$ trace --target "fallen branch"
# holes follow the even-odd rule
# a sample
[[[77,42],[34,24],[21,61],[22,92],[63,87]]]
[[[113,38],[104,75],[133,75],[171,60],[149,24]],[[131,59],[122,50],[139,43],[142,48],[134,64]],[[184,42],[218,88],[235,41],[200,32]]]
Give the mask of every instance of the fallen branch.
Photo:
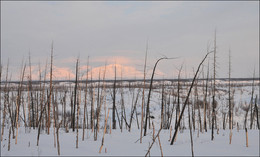
[[[108,112],[107,116],[105,120],[105,126],[103,136],[102,141],[99,152],[100,154],[103,147],[104,142],[104,138],[106,131],[107,122],[109,115],[109,111],[111,110],[108,110]]]
[[[152,147],[157,137],[159,137],[159,134],[162,129],[161,127],[157,134],[155,138],[154,138],[152,143],[149,148],[145,156],[146,157],[147,157],[148,153],[149,155],[150,150]]]

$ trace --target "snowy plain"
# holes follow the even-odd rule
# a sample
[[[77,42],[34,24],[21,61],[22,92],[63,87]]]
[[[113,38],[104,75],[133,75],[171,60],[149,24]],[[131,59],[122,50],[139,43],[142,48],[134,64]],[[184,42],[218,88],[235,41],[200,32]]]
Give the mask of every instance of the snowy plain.
[[[105,135],[104,145],[101,153],[98,152],[101,145],[101,133],[100,133],[97,141],[94,142],[92,130],[88,130],[86,139],[83,142],[81,138],[82,132],[81,128],[79,131],[80,136],[79,141],[79,148],[75,148],[76,138],[76,133],[71,132],[66,134],[61,128],[60,133],[60,147],[61,155],[72,156],[145,156],[149,146],[152,142],[152,130],[148,130],[148,135],[143,138],[142,145],[138,140],[140,136],[140,130],[133,130],[130,132],[123,130],[122,134],[119,129],[115,130]],[[248,130],[249,147],[246,147],[246,141],[245,130],[233,130],[232,144],[229,144],[229,130],[220,130],[218,135],[216,132],[214,141],[211,141],[211,132],[209,129],[207,133],[200,133],[198,138],[197,135],[197,131],[193,132],[194,146],[194,155],[197,156],[259,156],[259,130]],[[24,128],[19,131],[20,136],[19,136],[17,145],[15,145],[15,140],[11,140],[11,147],[10,151],[7,150],[8,140],[7,133],[1,145],[1,156],[57,156],[57,148],[54,148],[54,140],[52,132],[50,135],[42,134],[41,137],[39,146],[36,146],[37,136],[37,131],[32,129],[29,133],[24,133]],[[184,130],[184,133],[179,133],[176,141],[172,146],[169,141],[170,135],[169,130],[162,130],[160,134],[160,139],[164,156],[191,156],[190,139],[189,130]],[[151,150],[150,155],[153,156],[161,156],[160,147],[158,141],[157,139]],[[106,148],[107,152],[104,152]],[[154,131],[157,133],[158,130]]]
[[[246,147],[246,135],[243,125],[245,117],[245,112],[240,105],[248,105],[250,102],[252,86],[250,82],[246,81],[236,82],[242,86],[234,86],[233,98],[234,104],[234,126],[232,139],[232,143],[229,144],[229,131],[228,127],[224,130],[222,127],[223,113],[227,113],[227,90],[226,81],[218,81],[217,101],[219,105],[217,107],[217,117],[219,133],[214,129],[215,138],[212,142],[211,137],[211,130],[209,127],[207,132],[203,131],[199,133],[198,129],[192,130],[194,150],[194,156],[259,156],[259,131],[254,123],[253,129],[248,129],[248,135],[249,147]],[[101,154],[99,151],[103,135],[104,122],[105,114],[105,110],[112,107],[111,89],[107,89],[106,95],[104,99],[107,106],[103,105],[101,112],[100,130],[96,141],[94,141],[94,133],[90,129],[86,129],[84,142],[82,139],[82,128],[79,129],[79,147],[76,149],[76,131],[73,133],[71,128],[67,134],[62,126],[59,131],[60,147],[60,156],[145,156],[149,146],[153,141],[153,128],[149,129],[141,144],[140,143],[140,130],[138,126],[137,120],[134,115],[131,131],[129,133],[124,124],[122,133],[117,123],[117,130],[112,130],[108,129],[104,139],[104,144]],[[10,139],[10,151],[8,151],[8,134],[10,125],[10,121],[7,117],[7,123],[4,132],[3,141],[1,141],[1,156],[58,156],[57,150],[54,146],[53,128],[52,127],[48,136],[45,130],[41,130],[39,146],[36,146],[37,138],[37,129],[29,128],[24,128],[22,121],[18,131],[18,143],[15,145],[15,139]],[[164,156],[191,156],[190,134],[189,132],[187,107],[184,114],[185,129],[178,132],[177,139],[172,146],[170,143],[170,130],[161,130],[160,135],[160,139]],[[141,103],[141,94],[140,90],[142,86],[138,88],[132,89],[125,88],[118,90],[116,96],[119,115],[121,115],[120,105],[123,95],[126,115],[128,122],[134,102],[138,97],[137,104],[137,114],[140,123]],[[152,93],[150,113],[155,117],[152,121],[155,125],[155,136],[160,128],[161,116],[161,89],[160,82],[155,82],[155,86],[160,87],[153,89]],[[156,139],[149,155],[154,156],[161,156],[161,152],[158,139]],[[171,125],[174,126],[176,118],[173,100],[176,97],[168,95],[171,101],[170,109],[174,109],[173,119]],[[188,86],[183,86],[181,92],[182,96],[181,103],[182,104],[187,93]],[[83,124],[83,105],[80,106],[80,124]],[[259,96],[259,81],[256,81],[255,94]],[[202,88],[198,86],[199,97],[203,97]],[[165,92],[172,91],[171,87],[165,86]],[[82,92],[81,98],[82,105],[84,101],[84,92]],[[148,90],[145,90],[145,100],[147,100]],[[111,123],[111,118],[112,112],[110,112],[108,123]],[[90,105],[88,101],[87,109],[90,113]],[[70,106],[68,105],[66,110],[70,111]],[[62,112],[61,104],[58,111]],[[70,98],[68,95],[67,102],[70,102]],[[65,83],[60,86],[69,86]],[[196,109],[195,114],[197,117],[198,112]],[[194,90],[191,99],[194,98]],[[173,91],[176,92],[176,85]],[[97,88],[94,93],[98,93]],[[249,114],[247,118],[249,124]],[[239,126],[239,131],[237,128],[237,123]],[[198,120],[196,117],[196,126]],[[200,113],[203,114],[202,108]],[[26,98],[26,93],[23,94]]]

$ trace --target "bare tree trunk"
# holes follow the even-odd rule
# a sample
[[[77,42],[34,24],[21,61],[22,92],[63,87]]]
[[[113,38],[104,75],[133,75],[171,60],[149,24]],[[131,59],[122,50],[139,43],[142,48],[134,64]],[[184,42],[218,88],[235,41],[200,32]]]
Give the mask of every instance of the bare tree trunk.
[[[28,70],[30,70],[29,81],[29,87],[31,98],[30,97],[31,103],[32,104],[28,106],[31,106],[31,112],[32,116],[30,120],[30,124],[32,124],[33,128],[34,129],[35,129],[35,125],[34,112],[34,103],[33,98],[32,85],[32,81],[31,66],[31,61],[30,57],[31,59],[30,55],[30,51],[29,54],[29,65],[30,69]],[[30,111],[29,109],[29,113],[30,115]],[[30,103],[29,101],[28,104]],[[31,128],[31,125],[30,126]]]
[[[103,75],[103,82],[102,86],[103,85],[101,90],[101,94],[99,94],[100,92],[99,93],[100,85],[100,72],[99,75],[98,90],[97,106],[97,109],[96,114],[97,112],[96,116],[97,118],[96,129],[96,140],[97,138],[97,132],[99,132],[99,125],[100,117],[102,106],[103,100],[103,96],[105,88],[105,82],[104,84],[106,73],[106,64],[105,67]]]
[[[171,58],[164,57],[159,59],[158,59],[154,66],[151,78],[151,80],[149,89],[148,98],[146,112],[146,116],[144,130],[144,136],[146,136],[147,128],[147,122],[148,118],[151,119],[148,117],[150,114],[149,108],[150,100],[150,99],[152,87],[154,75],[156,68],[156,67],[160,60],[166,59],[170,59]]]
[[[88,56],[87,69],[86,76],[87,74],[86,79],[86,83],[85,87],[86,85],[85,92],[85,97],[84,108],[83,123],[83,130],[82,141],[84,141],[85,132],[86,124],[86,119],[87,105],[87,96],[88,84],[87,86],[88,82],[88,74],[89,62],[89,58]]]
[[[257,102],[258,98],[257,100],[257,96],[256,94],[255,103],[255,109],[257,121],[257,128],[260,129],[259,122],[258,109]]]
[[[91,92],[90,90],[91,94],[91,120],[90,118],[91,122],[91,127],[93,133],[94,130],[94,106],[95,92],[93,88],[93,86],[91,83]],[[92,80],[92,73],[91,75],[91,82]]]
[[[37,142],[37,146],[39,146],[40,130],[41,128],[41,121],[43,114],[43,113],[46,108],[47,104],[46,103],[41,111],[39,121],[38,131]],[[41,95],[44,95],[44,90],[46,89],[43,89],[43,94]],[[45,86],[45,85],[44,84],[44,86]],[[44,88],[44,87],[43,86],[43,88]],[[47,103],[48,103],[48,102],[47,101]]]
[[[55,130],[56,126],[56,114],[55,113],[56,111],[55,107],[57,104],[56,100],[57,98],[54,99],[54,94],[52,94],[52,98],[53,102],[52,107],[53,105],[53,118],[52,116],[53,122],[53,128],[54,142],[54,148],[56,148],[56,136],[55,138],[56,134]],[[57,96],[57,92],[56,90],[56,94]]]
[[[1,142],[3,140],[4,130],[5,125],[6,111],[6,107],[7,109],[6,104],[6,98],[3,100],[5,100],[4,103],[4,108],[2,113],[3,115],[2,125],[1,129],[2,127],[1,136]],[[6,71],[6,81],[4,89],[5,94],[7,89],[8,74],[9,60],[10,59],[8,59]]]
[[[216,106],[215,101],[216,103],[215,99],[216,85],[215,81],[216,79],[216,31],[215,29],[215,33],[214,48],[214,63],[213,67],[214,65],[213,69],[214,67],[213,76],[213,91],[212,102],[213,100],[212,105],[212,126],[211,130],[212,128],[211,140],[215,139],[214,138],[214,124],[216,117],[215,108]]]
[[[142,100],[141,115],[141,126],[140,139],[140,143],[142,143],[142,136],[143,128],[143,124],[144,112],[143,114],[144,110],[144,98],[145,100],[144,96],[145,98],[144,94],[145,88],[145,83],[146,69],[147,56],[148,48],[148,43],[147,41],[146,48],[145,59],[144,70],[144,74],[143,87]]]
[[[152,147],[156,139],[159,135],[161,130],[163,129],[161,128],[160,128],[157,134],[153,140],[152,144],[151,145],[149,144],[150,145],[146,154],[145,157],[147,157],[148,153],[149,154]]]
[[[247,128],[245,128],[246,136],[246,147],[248,147],[248,132]]]
[[[101,146],[99,152],[100,153],[101,153],[104,143],[104,139],[106,131],[107,123],[107,122],[109,115],[109,111],[111,110],[108,110],[108,112],[107,116],[105,120],[105,123],[103,135]]]
[[[208,86],[209,72],[209,60],[208,62],[207,77],[205,90],[204,105],[204,128],[206,133],[207,131],[207,127],[206,116],[207,112],[206,114],[208,106],[206,105],[208,104],[207,101],[207,96],[208,90],[207,92]]]
[[[177,102],[176,111],[175,126],[175,132],[177,129],[177,125],[178,119],[180,116],[180,93],[181,87],[180,80],[181,72],[183,65],[182,63],[180,70],[179,68],[179,71],[178,76],[177,91]]]
[[[53,59],[53,43],[52,41],[51,54],[51,60],[50,75],[50,91],[49,95],[48,108],[48,133],[46,134],[49,134],[50,126],[50,114],[52,99],[52,73]]]
[[[136,106],[137,104],[140,91],[139,89],[136,97],[135,102],[133,106],[133,107],[130,118],[129,131],[130,131],[133,117],[134,113],[135,112],[136,112]],[[137,118],[139,117],[137,117],[137,113],[136,115],[136,119]],[[138,119],[137,119],[137,121],[138,123]],[[138,127],[139,129],[139,126]]]
[[[97,96],[97,103],[96,116],[96,120],[97,118],[96,123],[96,132],[97,130],[96,134],[96,136],[98,131],[99,133],[99,120],[100,108],[101,110],[100,105],[101,107],[100,102],[100,68],[99,70],[99,74],[98,85],[97,89],[98,87]]]
[[[77,102],[77,93],[78,79],[78,65],[79,59],[77,59],[76,64],[76,76],[75,80],[74,95],[74,101],[73,112],[73,116],[72,123],[73,133],[75,130],[75,114]]]
[[[162,89],[161,102],[161,128],[164,128],[164,113],[165,115],[164,110],[164,85],[162,85]]]
[[[76,135],[76,148],[78,148],[78,143],[79,139],[78,141],[79,134],[78,136],[79,132],[79,114],[80,110],[81,96],[81,92],[80,92],[78,96],[77,97],[78,101],[77,99],[77,124],[76,128],[77,126]],[[80,86],[79,87],[80,89]],[[81,91],[81,88],[80,90]]]
[[[254,97],[253,99],[254,95],[254,83],[255,71],[254,69],[253,80],[252,87],[252,91],[250,105],[250,129],[252,129],[253,121],[254,121],[253,110],[253,101]]]
[[[11,133],[11,127],[9,128],[9,132],[8,145],[8,151],[10,151],[10,145]]]
[[[192,131],[191,123],[190,114],[190,108],[188,103],[188,119],[190,134],[191,144],[191,148],[192,156],[194,156],[193,145]]]
[[[113,88],[113,99],[112,97],[113,101],[113,108],[112,112],[113,110],[112,115],[112,126],[113,124],[112,129],[116,129],[116,123],[115,114],[116,110],[115,112],[116,108],[116,64],[115,67],[115,76]]]
[[[57,148],[58,154],[60,157],[60,148],[59,135],[59,129],[62,122],[62,120],[58,125],[56,130],[57,138]],[[58,112],[57,111],[57,113],[58,113]]]
[[[23,65],[22,64],[21,75],[20,73],[21,77],[20,79],[21,79],[18,90],[18,95],[16,101],[16,112],[17,110],[16,115],[16,139],[15,144],[17,144],[18,130],[18,122],[20,109],[21,97],[22,83],[23,85],[24,74],[26,66],[25,64],[23,69]]]
[[[231,52],[229,49],[229,87],[228,91],[229,99],[228,97],[229,103],[229,128],[230,130],[234,128],[233,127],[232,122],[233,124],[232,119],[232,111],[231,96],[231,80],[230,82],[231,74]]]
[[[246,111],[244,123],[244,128],[247,128],[247,120],[248,112],[250,108],[250,103],[249,105],[246,109]]]
[[[189,96],[191,92],[193,85],[198,73],[200,68],[204,61],[207,57],[209,53],[208,52],[202,61],[199,65],[194,77],[188,93],[186,99],[184,103],[184,105],[181,112],[180,116],[177,123],[177,128],[175,130],[174,135],[171,141],[171,145],[173,145],[174,140],[176,137],[178,129],[180,125],[180,122],[182,118],[184,111],[189,99]]]

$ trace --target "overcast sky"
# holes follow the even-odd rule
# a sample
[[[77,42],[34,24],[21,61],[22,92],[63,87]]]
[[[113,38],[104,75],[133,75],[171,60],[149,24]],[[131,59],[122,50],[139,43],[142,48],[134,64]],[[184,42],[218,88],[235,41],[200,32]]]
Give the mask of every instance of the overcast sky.
[[[19,2],[15,1],[11,2],[1,2],[1,58],[2,64],[5,68],[9,57],[10,71],[13,76],[12,80],[15,80],[19,71],[23,58],[28,60],[28,55],[30,50],[33,66],[38,66],[39,62],[44,66],[46,59],[50,57],[51,42],[54,41],[54,65],[58,68],[66,68],[74,72],[76,58],[79,56],[81,65],[86,65],[88,56],[90,57],[90,64],[93,68],[106,65],[105,63],[112,64],[116,62],[125,66],[133,67],[142,72],[143,68],[146,45],[148,40],[148,69],[151,69],[157,59],[164,56],[171,57],[178,57],[178,59],[163,61],[158,65],[158,69],[161,73],[156,76],[158,78],[176,78],[177,74],[177,70],[183,62],[187,77],[191,77],[193,72],[193,68],[197,68],[199,63],[207,52],[207,44],[213,49],[214,34],[215,28],[217,32],[217,57],[218,67],[217,71],[218,77],[228,77],[228,52],[230,47],[232,56],[232,77],[252,77],[255,66],[257,76],[259,76],[259,1],[241,2],[227,2],[223,1],[209,2],[210,1],[194,2],[167,1],[161,2],[150,1],[144,2],[132,1],[126,2],[92,2],[88,1],[72,2],[68,1],[54,2]],[[210,65],[212,70],[212,56],[211,54]]]

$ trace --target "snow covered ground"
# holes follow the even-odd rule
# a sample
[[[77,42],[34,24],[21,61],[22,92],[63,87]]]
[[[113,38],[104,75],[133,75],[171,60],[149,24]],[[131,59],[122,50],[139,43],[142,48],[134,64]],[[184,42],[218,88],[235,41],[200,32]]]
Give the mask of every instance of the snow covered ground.
[[[105,110],[112,107],[111,89],[106,89],[104,101],[101,111],[100,120],[100,129],[97,140],[94,142],[94,134],[90,129],[86,129],[85,141],[82,141],[82,129],[79,129],[79,148],[76,148],[76,131],[74,132],[70,129],[68,134],[62,126],[59,131],[60,147],[60,155],[75,156],[137,156],[145,156],[149,146],[153,141],[152,137],[153,133],[152,129],[147,132],[148,135],[143,138],[142,145],[139,140],[140,136],[140,130],[138,129],[136,115],[138,116],[140,126],[142,97],[142,91],[137,95],[142,86],[137,86],[137,88],[121,88],[117,90],[116,99],[116,104],[119,116],[121,115],[121,104],[123,95],[127,122],[129,122],[131,111],[135,101],[137,100],[136,113],[133,117],[131,132],[124,128],[122,133],[117,122],[117,129],[110,134],[108,128],[108,132],[105,136],[104,144],[101,154],[99,151],[101,144],[103,133]],[[219,105],[217,107],[217,125],[219,129],[219,134],[214,130],[215,139],[211,142],[211,130],[208,126],[208,132],[200,133],[198,138],[197,122],[198,109],[195,110],[196,120],[196,129],[193,133],[194,151],[194,156],[259,156],[259,130],[256,129],[256,123],[253,124],[253,130],[248,129],[249,147],[246,147],[246,137],[244,127],[245,112],[242,108],[243,105],[249,105],[251,99],[252,81],[242,82],[238,82],[241,86],[233,87],[234,117],[233,128],[232,144],[229,144],[229,132],[227,125],[224,131],[222,127],[223,119],[223,113],[227,114],[228,106],[228,101],[227,86],[225,81],[218,81],[219,84],[216,98]],[[1,156],[14,156],[18,155],[29,156],[54,156],[58,155],[57,148],[54,148],[54,137],[52,127],[48,136],[44,129],[41,131],[40,142],[39,146],[36,146],[37,138],[37,129],[25,130],[22,120],[20,118],[20,124],[17,142],[15,145],[15,139],[10,139],[10,151],[8,151],[8,135],[10,124],[10,119],[7,113],[6,125],[4,132],[3,141],[1,141]],[[177,141],[172,145],[170,145],[170,130],[162,130],[160,134],[160,139],[164,156],[191,156],[190,136],[188,126],[188,113],[186,108],[184,114],[185,130],[178,132]],[[158,87],[152,91],[150,107],[151,115],[155,117],[152,121],[155,125],[155,134],[157,134],[161,120],[161,82],[155,82],[154,85]],[[167,86],[165,91],[166,103],[170,97],[169,109],[174,109],[171,126],[175,125],[176,93],[176,86],[171,87]],[[160,156],[161,154],[158,138],[150,151],[150,156]],[[81,92],[81,102],[79,122],[80,126],[83,122],[83,117],[84,91]],[[62,114],[62,106],[60,101],[64,95],[64,90],[57,94],[59,106],[59,121],[61,120]],[[182,107],[189,86],[183,86],[181,92],[182,97],[180,101]],[[254,95],[258,95],[259,100],[259,81],[256,81],[255,91]],[[198,87],[199,100],[203,100],[203,96],[202,87]],[[70,112],[70,97],[68,93],[66,98],[67,102],[67,111]],[[90,117],[90,101],[88,101],[87,107],[88,113],[88,117]],[[97,89],[95,89],[95,108],[96,110]],[[247,122],[248,128],[250,121],[250,114],[248,113]],[[190,99],[194,102],[194,88]],[[27,99],[27,91],[22,93],[26,101]],[[145,101],[147,101],[148,89],[145,92]],[[111,110],[108,123],[110,123],[112,112]],[[240,129],[238,133],[236,124],[238,124]],[[203,109],[200,109],[201,115],[203,117]],[[212,97],[208,96],[209,102]],[[24,112],[21,107],[21,114]],[[87,99],[90,100],[90,95]],[[260,104],[258,99],[258,106]],[[170,94],[172,91],[174,94]],[[25,112],[28,113],[27,109]]]
[[[149,146],[152,142],[152,130],[148,130],[148,135],[143,138],[143,142],[141,145],[139,140],[140,134],[140,130],[132,130],[129,132],[125,130],[121,133],[120,129],[114,130],[113,129],[111,134],[107,133],[105,136],[104,145],[101,153],[98,152],[101,145],[101,141],[103,134],[103,130],[99,133],[98,140],[94,142],[93,135],[90,130],[88,130],[86,139],[82,142],[82,130],[79,130],[79,148],[75,148],[76,142],[76,132],[64,133],[66,132],[60,128],[60,147],[61,155],[76,156],[127,156],[145,156]],[[246,147],[246,136],[244,130],[233,130],[232,144],[229,144],[229,130],[220,130],[218,135],[215,131],[215,137],[214,141],[211,141],[211,130],[208,130],[208,132],[200,133],[198,138],[197,136],[197,131],[193,132],[194,146],[194,156],[201,156],[259,156],[259,130],[248,130],[249,147]],[[54,156],[58,155],[57,148],[54,148],[53,130],[50,135],[42,134],[40,138],[40,142],[39,146],[36,146],[37,136],[37,131],[32,129],[30,132],[25,133],[23,129],[19,129],[18,143],[15,146],[15,140],[11,140],[11,148],[8,152],[8,134],[4,134],[4,139],[1,144],[1,156]],[[178,134],[177,141],[171,146],[169,141],[170,135],[170,130],[162,130],[160,134],[160,139],[164,156],[191,156],[190,137],[189,130],[184,130],[184,132]],[[151,150],[150,155],[153,156],[160,156],[161,154],[160,147],[157,139]],[[158,130],[155,130],[156,135]],[[105,154],[105,148],[107,151]]]

